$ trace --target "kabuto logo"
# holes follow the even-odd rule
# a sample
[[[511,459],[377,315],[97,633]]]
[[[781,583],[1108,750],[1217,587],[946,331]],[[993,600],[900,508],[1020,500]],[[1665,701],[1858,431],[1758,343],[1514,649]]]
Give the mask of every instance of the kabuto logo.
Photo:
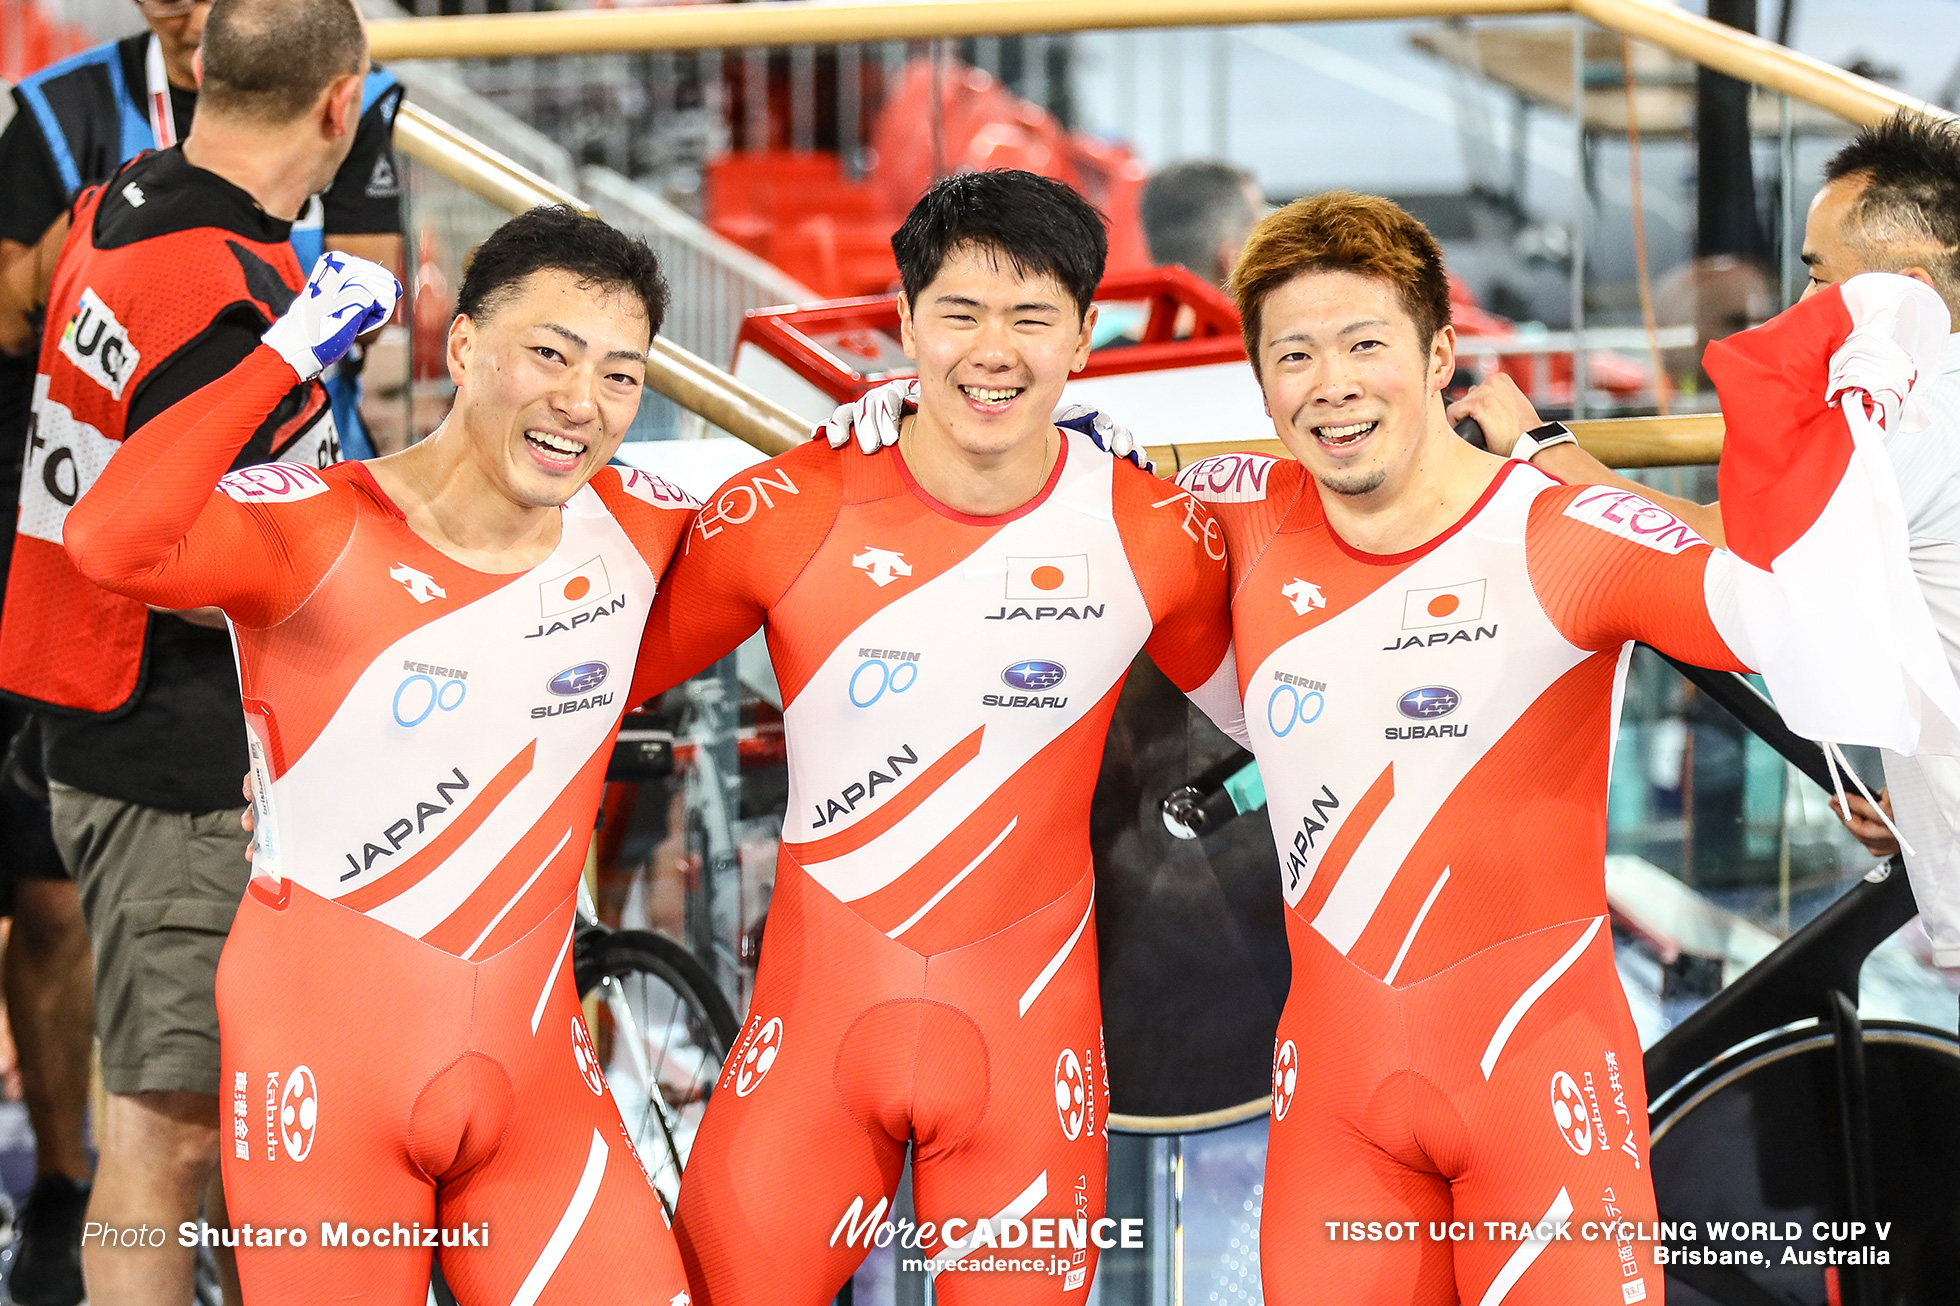
[[[278,1134],[287,1156],[294,1162],[305,1161],[315,1141],[319,1110],[318,1085],[309,1067],[303,1065],[294,1069],[286,1078],[280,1096],[278,1111]]]
[[[1550,1083],[1552,1113],[1560,1134],[1577,1155],[1586,1156],[1593,1150],[1593,1116],[1578,1085],[1568,1073],[1562,1070],[1555,1073]]]
[[[1276,1122],[1283,1121],[1290,1108],[1296,1088],[1299,1068],[1297,1047],[1291,1039],[1287,1039],[1277,1047],[1274,1061],[1273,1076],[1273,1115]]]
[[[735,1090],[738,1097],[746,1097],[756,1089],[767,1075],[780,1054],[783,1040],[783,1021],[778,1017],[772,1017],[757,1030],[735,1062]]]
[[[595,1096],[603,1096],[606,1088],[597,1053],[582,1015],[574,1013],[571,1020],[574,1061],[583,1080]]]
[[[1072,1048],[1064,1048],[1059,1056],[1054,1071],[1054,1092],[1061,1128],[1066,1138],[1074,1140],[1081,1136],[1088,1111],[1087,1081],[1080,1058]]]
[[[108,391],[119,402],[128,381],[140,364],[140,353],[129,343],[127,331],[92,288],[82,292],[74,315],[63,330],[59,344],[60,353],[85,375]]]

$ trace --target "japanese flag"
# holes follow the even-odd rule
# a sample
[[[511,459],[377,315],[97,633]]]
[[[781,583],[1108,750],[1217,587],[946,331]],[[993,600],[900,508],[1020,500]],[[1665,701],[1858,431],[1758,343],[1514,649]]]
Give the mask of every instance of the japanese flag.
[[[597,599],[610,595],[611,590],[608,576],[602,558],[595,556],[575,569],[539,583],[542,615],[548,618],[584,609]]]
[[[1403,629],[1414,629],[1458,624],[1478,619],[1483,615],[1488,580],[1482,578],[1446,587],[1406,591]]]
[[[1728,550],[1712,558],[1706,582],[1712,616],[1729,646],[1763,674],[1779,711],[1793,730],[1815,740],[1881,746],[1906,755],[1928,752],[1960,756],[1960,693],[1909,560],[1907,525],[1895,473],[1884,447],[1885,429],[1924,420],[1909,396],[1914,384],[1937,375],[1949,327],[1946,306],[1929,287],[1896,273],[1867,273],[1817,294],[1758,327],[1709,345],[1704,366],[1716,383],[1727,426],[1718,486]]]
[[[1081,599],[1089,596],[1089,562],[1086,554],[1048,557],[1007,557],[1006,597],[1012,599]]]

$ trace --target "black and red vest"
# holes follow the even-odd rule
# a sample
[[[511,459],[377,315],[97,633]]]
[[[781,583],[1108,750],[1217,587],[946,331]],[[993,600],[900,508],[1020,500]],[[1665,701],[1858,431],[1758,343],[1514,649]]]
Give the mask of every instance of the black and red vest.
[[[284,222],[271,218],[230,182],[189,164],[174,149],[139,157],[77,198],[52,283],[35,386],[16,536],[0,621],[0,692],[50,708],[103,715],[132,705],[142,682],[149,611],[143,603],[100,588],[77,572],[61,543],[67,511],[91,486],[124,437],[132,407],[161,369],[186,364],[220,321],[268,326],[305,285]],[[338,458],[338,444],[323,387],[308,381],[288,396],[257,440],[260,457],[298,459],[321,466]]]

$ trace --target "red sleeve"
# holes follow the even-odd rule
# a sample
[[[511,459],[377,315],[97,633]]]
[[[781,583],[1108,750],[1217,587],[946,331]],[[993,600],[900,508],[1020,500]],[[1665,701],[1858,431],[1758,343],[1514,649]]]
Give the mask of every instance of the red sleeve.
[[[693,518],[681,547],[662,580],[639,652],[631,701],[637,704],[691,677],[733,651],[762,625],[770,609],[780,601],[829,532],[843,497],[839,455],[818,440],[739,473],[722,485]]]
[[[1231,577],[1231,593],[1236,593],[1242,578],[1251,571],[1299,496],[1305,483],[1304,469],[1295,461],[1246,452],[1235,452],[1209,457],[1184,467],[1178,474],[1175,483],[1206,504],[1223,532]]]
[[[609,466],[601,469],[590,483],[656,577],[664,575],[700,505],[681,488],[653,474],[631,467]]]
[[[159,607],[179,609],[216,605],[241,626],[271,626],[295,611],[331,567],[353,527],[352,499],[307,466],[278,463],[250,467],[228,476],[227,468],[299,378],[275,352],[261,345],[236,369],[175,404],[128,438],[65,520],[64,542],[79,571],[100,586]]]
[[[1230,618],[1224,529],[1202,502],[1177,484],[1166,482],[1119,460],[1116,465],[1113,499],[1116,520],[1133,572],[1142,590],[1155,626],[1144,648],[1159,668],[1182,690],[1190,694],[1205,685],[1220,668],[1230,647]]]
[[[1562,634],[1577,647],[1601,652],[1637,640],[1690,664],[1717,669],[1748,670],[1718,631],[1710,615],[1706,586],[1709,561],[1716,551],[1677,517],[1636,493],[1611,487],[1577,484],[1543,492],[1531,505],[1526,528],[1526,561],[1531,582],[1545,612]]]

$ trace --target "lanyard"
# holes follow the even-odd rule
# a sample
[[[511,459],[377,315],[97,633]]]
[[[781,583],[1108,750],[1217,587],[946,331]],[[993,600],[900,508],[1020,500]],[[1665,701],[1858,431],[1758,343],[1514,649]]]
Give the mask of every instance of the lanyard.
[[[146,59],[146,101],[150,123],[158,150],[167,149],[178,143],[165,64],[159,39],[153,34],[148,43]]]

